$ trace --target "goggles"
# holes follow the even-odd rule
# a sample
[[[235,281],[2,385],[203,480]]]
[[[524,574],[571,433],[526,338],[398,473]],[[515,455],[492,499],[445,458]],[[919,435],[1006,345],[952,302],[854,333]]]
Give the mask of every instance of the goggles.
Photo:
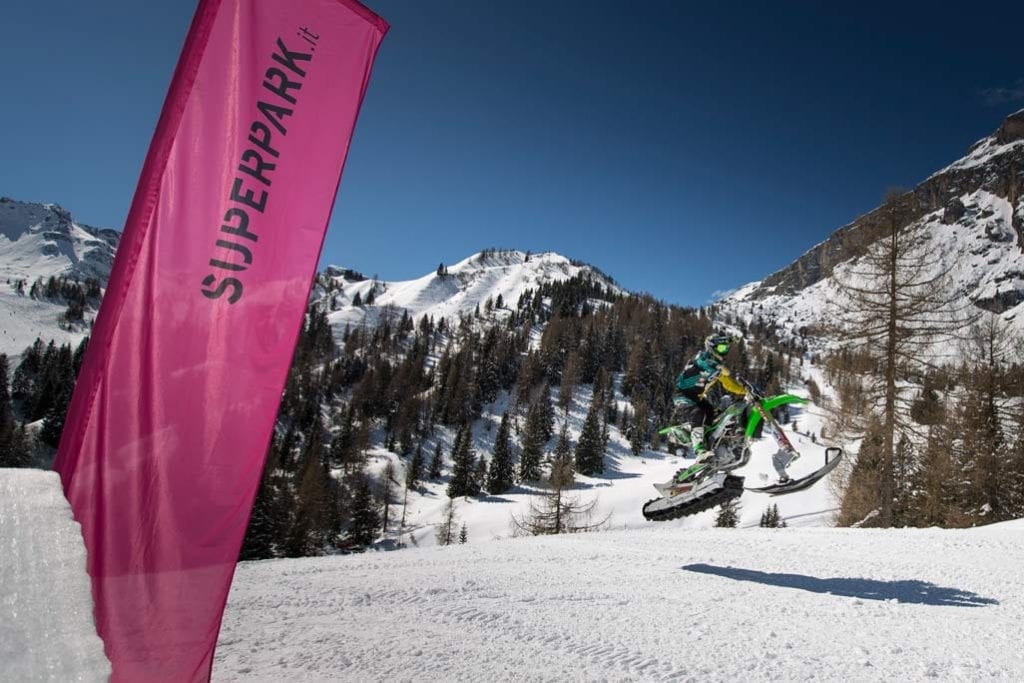
[[[715,352],[719,355],[724,355],[728,354],[730,348],[729,344],[725,343],[720,343],[715,346]]]

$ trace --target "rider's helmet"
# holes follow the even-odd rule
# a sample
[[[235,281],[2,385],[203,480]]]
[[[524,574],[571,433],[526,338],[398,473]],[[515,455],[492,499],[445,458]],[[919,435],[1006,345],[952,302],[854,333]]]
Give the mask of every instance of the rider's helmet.
[[[722,333],[717,333],[709,336],[705,339],[705,350],[715,358],[720,361],[724,359],[728,354],[732,343],[737,339],[730,335]]]

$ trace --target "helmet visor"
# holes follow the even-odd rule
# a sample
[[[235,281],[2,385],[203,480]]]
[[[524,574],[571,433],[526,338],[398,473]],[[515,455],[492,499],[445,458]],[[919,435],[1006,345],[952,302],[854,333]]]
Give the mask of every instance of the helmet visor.
[[[715,352],[719,355],[723,356],[728,354],[730,348],[729,344],[725,343],[720,343],[715,345]]]

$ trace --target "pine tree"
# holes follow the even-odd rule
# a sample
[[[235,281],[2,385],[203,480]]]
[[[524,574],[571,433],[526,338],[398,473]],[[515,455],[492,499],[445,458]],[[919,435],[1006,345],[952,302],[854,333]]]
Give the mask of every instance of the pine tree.
[[[888,528],[897,522],[894,509],[900,494],[896,489],[895,456],[900,437],[918,431],[908,416],[912,402],[903,379],[912,371],[923,373],[929,366],[933,354],[926,351],[954,340],[956,333],[974,321],[973,307],[951,284],[938,255],[927,252],[926,227],[920,223],[911,223],[901,192],[891,190],[876,213],[874,222],[861,231],[863,253],[846,275],[834,277],[844,296],[839,298],[834,316],[838,323],[837,334],[851,344],[853,350],[868,356],[867,371],[874,375],[866,384],[866,393],[856,398],[878,416],[878,524]]]
[[[467,543],[468,539],[468,530],[467,526],[465,522],[463,522],[460,528],[459,537],[459,543],[463,544]]]
[[[475,459],[473,475],[473,486],[477,494],[484,490],[488,477],[488,464],[486,459],[482,455]]]
[[[914,494],[910,499],[906,514],[908,523],[921,527],[936,527],[963,526],[965,520],[961,517],[957,500],[958,472],[951,453],[952,435],[943,415],[940,422],[931,425],[915,471],[911,476],[909,487]]]
[[[514,485],[515,472],[514,463],[514,455],[510,441],[510,425],[507,411],[503,416],[496,436],[493,454],[490,464],[486,488],[487,492],[493,495],[497,495],[505,492]]]
[[[538,397],[538,407],[540,423],[543,429],[543,439],[545,443],[554,435],[555,414],[554,407],[552,400],[550,384],[545,382]]]
[[[77,378],[80,369],[85,355],[90,337],[86,335],[76,348],[73,357],[73,368],[74,376]]]
[[[962,446],[960,450],[961,469],[966,475],[966,482],[962,489],[963,502],[967,511],[980,524],[1012,519],[1013,502],[1009,484],[1007,441],[1004,431],[1004,415],[1007,411],[1002,398],[1007,383],[1004,361],[1010,352],[1010,342],[1002,323],[996,316],[989,316],[972,331],[972,356],[979,360],[963,377],[964,395],[958,429]]]
[[[567,428],[563,425],[549,479],[549,491],[538,499],[531,500],[529,514],[522,518],[513,515],[514,536],[586,532],[598,529],[607,522],[608,516],[596,523],[589,521],[596,506],[596,498],[584,504],[578,498],[566,494],[566,490],[573,484],[573,470]]]
[[[401,540],[406,526],[407,513],[408,499],[410,487],[407,484],[404,489],[402,505],[402,513],[399,526],[398,541],[398,548],[404,547],[404,542]]]
[[[383,509],[381,533],[386,536],[388,530],[390,511],[392,486],[394,482],[395,471],[393,462],[389,459],[382,474],[382,479],[380,483],[380,503]]]
[[[406,468],[405,484],[407,489],[412,488],[414,489],[418,487],[423,474],[423,461],[422,442],[416,446],[413,457]]]
[[[738,525],[739,517],[739,501],[736,499],[731,499],[722,504],[716,517],[715,523],[715,527],[734,528]]]
[[[438,526],[436,533],[438,545],[443,546],[451,545],[454,541],[455,532],[455,528],[457,521],[455,514],[454,503],[454,498],[449,498],[445,508],[443,521]]]
[[[240,561],[269,559],[277,556],[277,549],[284,544],[288,525],[287,508],[283,505],[284,501],[273,474],[277,468],[277,459],[275,451],[276,444],[272,441],[267,460],[257,493],[239,557]]]
[[[33,344],[26,349],[18,366],[14,371],[11,390],[11,398],[20,404],[25,414],[31,413],[36,399],[37,384],[43,363],[44,345],[41,339],[37,337]]]
[[[1011,449],[1007,467],[1007,487],[1010,493],[1010,504],[1011,516],[1019,518],[1024,517],[1024,405],[1020,405],[1018,411],[1016,430],[1016,439]]]
[[[299,557],[319,554],[328,543],[332,542],[336,531],[333,524],[334,506],[328,481],[329,476],[321,460],[307,451],[296,496],[295,519],[286,546],[286,554],[290,557]]]
[[[6,354],[0,354],[0,467],[9,466],[5,464],[5,460],[9,457],[11,448],[13,444],[16,425],[9,389],[9,364]]]
[[[574,480],[574,466],[572,449],[569,437],[567,422],[563,421],[562,427],[555,448],[550,480],[553,487],[564,488],[571,486]]]
[[[43,421],[39,436],[42,442],[54,448],[58,447],[65,422],[74,382],[73,377],[64,380],[57,390],[57,394],[50,406]]]
[[[647,444],[648,438],[648,408],[646,403],[640,401],[634,405],[633,420],[630,426],[629,437],[632,452],[634,456],[639,456]]]
[[[472,435],[470,425],[466,423],[460,430],[453,448],[453,473],[447,489],[447,496],[451,498],[475,496],[479,493],[479,488],[474,478],[476,461],[476,456],[471,444]]]
[[[773,504],[767,508],[763,512],[759,526],[767,528],[782,528],[786,527],[786,522],[782,519],[778,510],[777,504]]]
[[[523,446],[520,459],[519,477],[521,481],[536,481],[540,479],[541,473],[541,463],[547,438],[545,434],[546,430],[546,419],[540,401],[531,404],[527,415],[526,426],[523,437]]]
[[[877,417],[872,417],[867,426],[857,456],[845,478],[838,519],[838,526],[876,526],[881,522],[880,515],[882,504],[883,448],[884,450],[883,425]]]
[[[604,449],[598,414],[600,406],[596,402],[592,402],[580,434],[575,453],[576,469],[579,473],[589,477],[604,471]]]
[[[359,547],[366,547],[373,543],[381,526],[380,514],[374,502],[371,484],[369,478],[364,475],[359,475],[352,504],[351,515],[351,523],[348,530],[347,539],[349,544]]]
[[[23,424],[12,430],[8,446],[5,450],[0,450],[0,467],[22,468],[32,466],[33,439]]]
[[[443,462],[442,446],[440,440],[435,444],[435,449],[430,463],[429,472],[429,477],[432,481],[438,479],[441,475]]]
[[[573,351],[568,357],[562,371],[558,403],[559,407],[563,412],[567,413],[571,407],[577,385],[580,381],[582,369],[581,366],[581,360],[578,353]]]

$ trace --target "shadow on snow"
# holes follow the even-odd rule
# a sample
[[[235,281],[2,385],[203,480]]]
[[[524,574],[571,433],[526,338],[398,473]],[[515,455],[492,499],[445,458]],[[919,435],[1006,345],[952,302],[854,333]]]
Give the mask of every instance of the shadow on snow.
[[[999,604],[998,600],[984,597],[969,591],[941,586],[918,580],[885,581],[860,578],[820,578],[798,574],[772,573],[729,567],[722,567],[705,564],[691,564],[681,567],[686,571],[719,576],[730,579],[803,590],[811,592],[882,601],[895,600],[902,603],[944,606],[978,607]]]

